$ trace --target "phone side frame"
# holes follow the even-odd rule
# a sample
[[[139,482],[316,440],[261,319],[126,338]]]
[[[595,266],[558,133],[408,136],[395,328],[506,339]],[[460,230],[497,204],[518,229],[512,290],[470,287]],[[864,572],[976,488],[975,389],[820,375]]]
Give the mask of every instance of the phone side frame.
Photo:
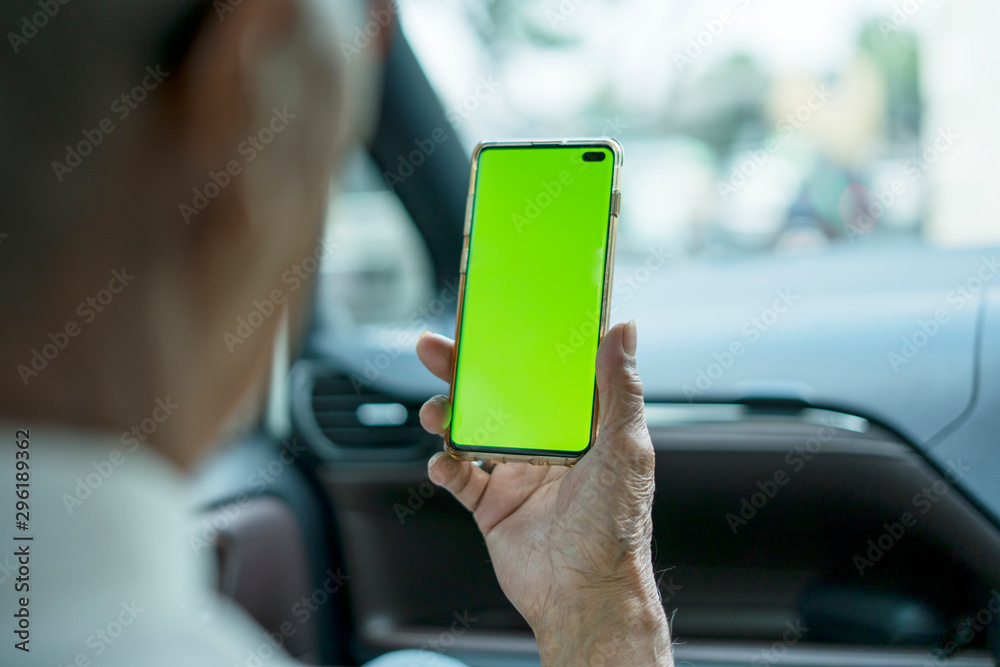
[[[494,148],[543,147],[602,147],[611,151],[614,160],[607,229],[604,280],[599,321],[598,346],[603,339],[608,327],[614,270],[614,257],[621,198],[620,180],[624,159],[624,150],[617,140],[607,137],[557,140],[495,141],[479,143],[473,151],[465,218],[457,300],[456,326],[451,361],[451,373],[449,395],[449,404],[454,405],[458,352],[460,343],[471,232],[479,158],[484,150]],[[538,465],[555,465],[572,466],[585,456],[595,444],[598,433],[599,403],[595,376],[590,439],[588,445],[580,454],[571,456],[534,453],[491,452],[487,449],[471,451],[456,448],[451,438],[450,425],[444,437],[445,449],[450,456],[459,460],[491,462],[526,462]]]

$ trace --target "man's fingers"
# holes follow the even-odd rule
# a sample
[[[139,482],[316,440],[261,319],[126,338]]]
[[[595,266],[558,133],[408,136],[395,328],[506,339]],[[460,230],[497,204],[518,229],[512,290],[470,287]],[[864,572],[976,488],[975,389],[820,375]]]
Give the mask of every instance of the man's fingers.
[[[444,435],[450,424],[451,409],[448,397],[441,395],[430,398],[420,409],[419,416],[422,427],[429,432],[438,435]]]
[[[432,482],[446,489],[468,510],[475,511],[490,479],[490,475],[472,462],[455,460],[445,452],[439,452],[428,461],[428,475]],[[416,349],[419,359],[437,377],[447,382],[452,380],[452,363],[453,341],[443,336],[427,332],[417,341]],[[430,432],[443,435],[450,425],[451,407],[447,397],[435,396],[422,406],[420,413],[421,425]]]
[[[425,332],[417,342],[416,349],[418,357],[425,366],[429,370],[437,377],[447,382],[452,382],[452,362],[453,341],[441,335]]]
[[[428,475],[432,482],[446,489],[464,506],[470,511],[475,511],[490,480],[490,475],[472,462],[455,460],[445,452],[439,452],[428,461]]]

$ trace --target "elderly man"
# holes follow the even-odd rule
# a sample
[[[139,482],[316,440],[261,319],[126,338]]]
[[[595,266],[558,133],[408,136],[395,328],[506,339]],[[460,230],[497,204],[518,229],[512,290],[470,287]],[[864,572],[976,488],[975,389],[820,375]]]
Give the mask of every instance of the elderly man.
[[[0,584],[5,633],[0,664],[15,665],[242,665],[261,637],[250,619],[213,596],[208,567],[188,549],[185,474],[261,402],[279,324],[286,317],[293,337],[301,332],[309,297],[286,303],[282,316],[269,318],[232,353],[220,349],[223,335],[250,302],[278,289],[283,271],[311,253],[319,237],[332,174],[372,110],[370,77],[377,75],[378,45],[344,57],[340,48],[378,7],[345,0],[76,0],[4,0],[0,15],[7,42],[0,60],[0,193],[0,414],[4,458],[0,483],[7,504],[23,500],[33,539],[13,540],[2,550],[17,562]],[[635,370],[636,328],[633,324],[612,327],[597,353],[601,437],[595,448],[572,470],[503,464],[491,472],[437,454],[428,474],[475,514],[504,590],[534,630],[546,665],[670,665],[669,633],[652,574],[650,551],[653,452],[643,418],[642,386]],[[61,496],[83,472],[121,447],[118,434],[156,413],[173,413],[129,449],[129,460],[86,502],[68,512]],[[417,352],[432,373],[448,378],[452,342],[432,334],[421,339]],[[420,413],[425,427],[440,434],[448,427],[448,400],[437,396]],[[377,664],[425,664],[412,655],[380,657]],[[95,632],[98,620],[113,619],[118,631]],[[291,662],[277,653],[270,665]]]

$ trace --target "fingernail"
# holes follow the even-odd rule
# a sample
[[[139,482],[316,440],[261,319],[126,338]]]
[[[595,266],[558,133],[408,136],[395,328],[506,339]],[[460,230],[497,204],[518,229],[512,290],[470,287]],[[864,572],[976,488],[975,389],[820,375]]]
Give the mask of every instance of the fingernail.
[[[431,332],[429,331],[425,331],[419,336],[418,341],[431,334]]]
[[[447,428],[450,426],[451,408],[449,397],[441,395],[442,396],[437,396],[433,399],[440,407],[442,411],[442,427]]]
[[[622,341],[623,351],[630,356],[635,356],[637,345],[637,330],[635,320],[631,319],[623,328]]]
[[[437,452],[429,459],[427,467],[428,473],[428,477],[433,483],[437,484],[432,475],[432,470],[439,459],[440,460],[444,455],[445,457],[445,452]]]

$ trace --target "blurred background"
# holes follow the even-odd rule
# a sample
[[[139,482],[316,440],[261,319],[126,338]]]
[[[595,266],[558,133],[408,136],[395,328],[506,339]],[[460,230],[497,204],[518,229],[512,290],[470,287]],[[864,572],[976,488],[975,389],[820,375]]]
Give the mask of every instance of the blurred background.
[[[625,264],[658,248],[676,263],[795,253],[818,253],[914,243],[951,247],[977,247],[1000,243],[1000,193],[989,184],[1000,139],[993,116],[1000,100],[1000,42],[991,32],[1000,22],[1000,4],[985,0],[545,0],[399,0],[401,25],[467,153],[481,140],[608,135],[621,140],[626,152],[617,261]],[[332,209],[329,235],[339,248],[324,268],[327,303],[356,325],[400,320],[433,298],[434,282],[426,247],[391,189],[391,180],[359,149]]]

